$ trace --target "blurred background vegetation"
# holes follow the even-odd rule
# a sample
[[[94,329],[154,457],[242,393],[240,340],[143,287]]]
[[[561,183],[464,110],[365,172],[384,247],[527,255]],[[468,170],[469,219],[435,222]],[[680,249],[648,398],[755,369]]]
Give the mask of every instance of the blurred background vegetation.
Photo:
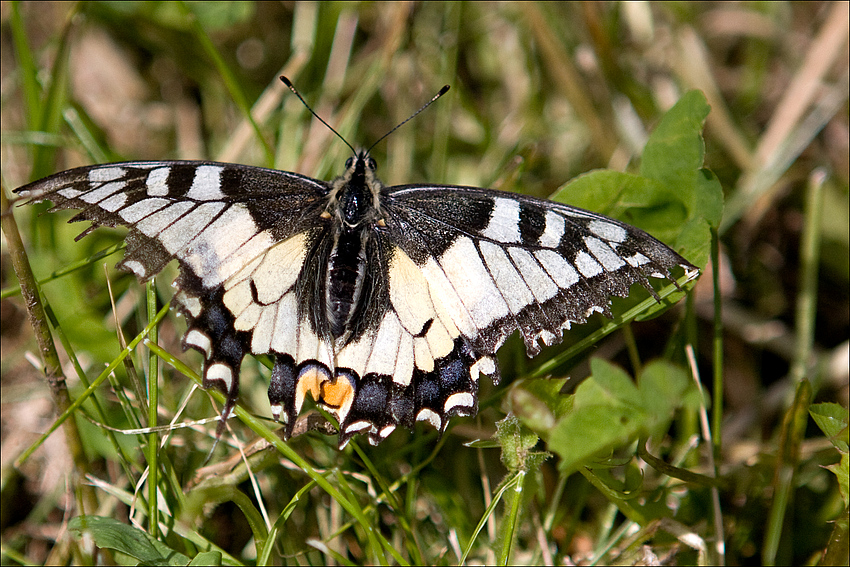
[[[509,540],[511,561],[525,563],[816,563],[833,535],[847,563],[847,504],[831,467],[842,455],[810,418],[800,429],[790,426],[803,377],[814,387],[809,402],[835,402],[848,408],[850,284],[848,3],[606,3],[3,2],[2,10],[2,176],[4,192],[57,171],[81,165],[136,159],[213,159],[279,168],[331,180],[351,152],[297,102],[276,77],[285,73],[322,117],[354,145],[368,146],[449,83],[449,95],[372,150],[385,184],[424,182],[495,187],[545,197],[582,172],[600,168],[633,171],[649,132],[685,91],[700,89],[712,107],[705,129],[706,164],[722,182],[727,202],[718,236],[721,319],[714,312],[713,268],[708,266],[689,304],[699,339],[695,347],[705,385],[714,371],[713,330],[722,324],[722,447],[716,452],[724,549],[718,552],[708,488],[649,472],[632,449],[611,474],[625,487],[620,495],[606,494],[580,474],[562,476],[553,458],[533,469],[536,486],[519,522],[509,523],[510,506],[487,511],[505,471],[495,444],[467,448],[464,442],[493,438],[494,422],[504,417],[510,379],[536,367],[513,342],[505,347],[507,385],[482,390],[482,413],[474,420],[456,418],[438,445],[434,430],[398,431],[377,449],[359,440],[340,454],[333,438],[306,434],[289,444],[362,509],[369,523],[360,523],[328,491],[311,485],[301,466],[268,449],[254,455],[255,491],[231,446],[214,454],[210,464],[226,467],[234,456],[234,472],[198,471],[211,447],[212,425],[172,433],[163,459],[170,513],[183,519],[163,541],[190,557],[214,544],[227,562],[362,563],[378,561],[453,564],[468,550],[470,562],[493,563]],[[2,563],[86,562],[89,551],[66,529],[88,484],[97,482],[98,516],[139,518],[132,496],[145,463],[135,436],[117,437],[131,458],[122,462],[97,426],[78,418],[89,464],[82,471],[56,433],[22,464],[12,465],[57,418],[36,352],[4,238],[2,254]],[[45,283],[43,289],[85,370],[94,378],[119,351],[102,262],[88,262],[71,276]],[[29,208],[14,210],[37,277],[42,278],[121,241],[120,233],[101,231],[74,243],[82,227],[64,224],[71,214],[36,217]],[[629,366],[628,343],[635,343],[645,359],[661,354],[675,315],[668,315],[597,344],[595,354]],[[113,267],[118,256],[107,259],[119,320],[130,338],[146,325],[143,287]],[[188,420],[217,414],[172,366],[163,365],[160,424],[172,420],[183,398],[189,399]],[[617,499],[647,499],[650,492],[627,493],[636,473],[664,487],[663,511],[643,525],[624,515]],[[267,508],[279,522],[274,549],[259,555],[250,509]],[[242,397],[248,407],[267,408],[262,365],[245,362]],[[687,447],[681,436],[663,449],[683,467],[709,475],[704,448]],[[179,352],[180,324],[171,317],[160,328],[160,344],[198,371],[200,356]],[[114,393],[99,391],[113,427],[131,428]],[[373,526],[400,554],[381,555],[364,525]],[[156,280],[164,302],[176,269]],[[72,398],[85,387],[70,379]],[[190,486],[208,502],[192,500]],[[842,472],[847,489],[846,442]]]

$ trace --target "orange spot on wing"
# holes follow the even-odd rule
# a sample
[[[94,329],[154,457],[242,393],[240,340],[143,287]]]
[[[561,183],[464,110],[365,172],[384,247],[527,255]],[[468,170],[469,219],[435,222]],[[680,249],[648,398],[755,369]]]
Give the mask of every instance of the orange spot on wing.
[[[309,393],[312,398],[316,401],[320,401],[322,387],[322,383],[329,379],[326,373],[316,368],[311,368],[302,372],[298,380],[297,388],[302,400]]]
[[[345,377],[339,376],[332,381],[326,381],[322,386],[322,398],[325,405],[335,408],[341,408],[353,401],[355,391],[352,383]]]

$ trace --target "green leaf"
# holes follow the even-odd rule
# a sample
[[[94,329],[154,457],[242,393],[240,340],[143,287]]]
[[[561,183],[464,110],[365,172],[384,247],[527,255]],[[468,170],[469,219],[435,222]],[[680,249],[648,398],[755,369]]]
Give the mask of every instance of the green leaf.
[[[663,422],[672,415],[673,411],[682,405],[682,401],[686,399],[685,394],[692,384],[689,380],[684,369],[667,361],[659,360],[652,362],[645,367],[640,377],[639,384],[642,406],[649,414],[658,418]]]
[[[707,263],[710,240],[710,227],[718,227],[721,218],[723,202],[722,188],[711,170],[703,169],[704,145],[702,134],[704,122],[710,110],[704,95],[699,91],[689,91],[663,117],[649,138],[643,153],[640,170],[641,175],[658,181],[668,188],[679,193],[689,212],[688,221],[682,225],[680,237],[684,239],[675,243],[681,247],[687,242],[692,255],[687,258],[702,268]]]
[[[537,431],[552,429],[557,421],[569,412],[572,407],[572,397],[560,394],[566,379],[524,379],[514,383],[506,400],[508,404],[508,413],[522,417],[524,423],[529,427]]]
[[[818,426],[830,440],[833,445],[842,453],[848,453],[848,421],[850,421],[850,412],[841,405],[834,403],[818,403],[810,406],[809,413]]]
[[[563,202],[568,198],[571,205],[590,210],[612,217],[647,231],[657,238],[672,244],[679,234],[679,226],[687,220],[688,210],[678,193],[655,180],[637,175],[610,170],[596,170],[578,176],[551,198]]]
[[[502,462],[509,471],[527,471],[539,467],[545,457],[545,453],[531,451],[537,443],[539,439],[538,435],[523,425],[515,416],[509,416],[496,423],[496,436],[502,447]]]
[[[192,566],[205,566],[212,567],[222,565],[222,556],[221,552],[216,551],[200,552],[192,560],[189,565]]]
[[[702,128],[709,109],[703,94],[697,90],[687,93],[664,115],[644,148],[639,175],[609,170],[598,170],[577,177],[552,195],[553,200],[605,214],[642,229],[669,245],[697,266],[704,267],[708,261],[711,238],[710,227],[719,225],[722,210],[723,198],[720,183],[711,171],[703,168],[704,147]]]
[[[836,475],[839,486],[839,491],[846,507],[850,507],[850,455],[843,453],[839,462],[825,467]]]
[[[665,185],[673,187],[690,184],[696,171],[703,167],[704,143],[701,135],[704,122],[710,110],[704,95],[699,91],[694,90],[687,93],[663,116],[650,136],[644,149],[640,170],[641,175],[657,180]]]
[[[546,427],[547,421],[526,413],[541,405],[526,404],[514,407],[517,417],[547,441],[548,448],[560,456],[562,469],[569,471],[573,470],[596,455],[630,443],[640,436],[648,436],[665,433],[675,410],[685,404],[689,406],[696,404],[697,396],[689,395],[689,390],[694,389],[684,370],[667,362],[657,361],[647,364],[637,386],[623,369],[600,359],[591,359],[591,376],[578,386],[574,395],[570,396],[572,408],[559,415],[554,424]],[[550,394],[554,399],[546,402],[544,407],[567,408],[569,403],[562,394],[554,391]],[[531,395],[539,396],[544,391],[538,390]]]
[[[72,519],[69,523],[69,529],[81,538],[85,534],[90,534],[93,538],[97,547],[111,549],[135,558],[142,564],[184,566],[189,564],[191,558],[172,549],[141,530],[108,517],[92,516],[79,516]]]
[[[809,406],[809,412],[814,421],[837,450],[842,454],[839,462],[825,467],[836,475],[838,481],[840,493],[846,507],[850,506],[850,453],[848,453],[848,437],[850,433],[848,426],[850,419],[850,412],[842,406],[836,403],[820,403]]]

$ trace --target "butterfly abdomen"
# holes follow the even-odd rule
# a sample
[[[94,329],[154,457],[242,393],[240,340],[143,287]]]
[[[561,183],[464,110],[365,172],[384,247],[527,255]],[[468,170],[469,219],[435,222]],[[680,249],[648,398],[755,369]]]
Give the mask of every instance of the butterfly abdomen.
[[[334,339],[341,339],[350,327],[352,318],[363,299],[363,292],[366,267],[366,256],[365,249],[368,233],[362,230],[341,230],[337,237],[328,262],[325,289],[325,309],[330,333]]]

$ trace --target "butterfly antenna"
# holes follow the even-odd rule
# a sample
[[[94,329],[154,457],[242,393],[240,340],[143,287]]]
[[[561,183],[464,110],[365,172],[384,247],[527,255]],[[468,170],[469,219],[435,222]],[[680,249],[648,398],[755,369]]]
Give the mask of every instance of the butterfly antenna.
[[[331,131],[351,149],[353,154],[357,153],[356,151],[347,140],[343,137],[329,124],[316,113],[309,105],[286,76],[280,76],[280,80],[295,94],[305,107],[309,110],[311,114],[323,124]]]
[[[416,116],[445,94],[451,87],[447,84],[442,87],[438,93],[431,98],[428,102],[406,119],[397,125],[372,144],[366,152],[367,155],[371,150],[374,147],[380,142]]]

